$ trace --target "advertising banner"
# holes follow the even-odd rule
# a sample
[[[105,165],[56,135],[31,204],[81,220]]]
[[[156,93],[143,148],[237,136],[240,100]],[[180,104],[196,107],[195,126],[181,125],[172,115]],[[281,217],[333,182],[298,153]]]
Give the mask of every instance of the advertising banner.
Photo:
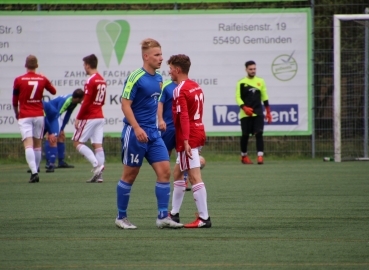
[[[254,60],[257,65],[257,76],[262,77],[265,81],[273,118],[272,125],[265,124],[265,135],[311,135],[311,34],[309,9],[298,9],[284,10],[275,9],[271,10],[204,11],[182,12],[147,12],[143,13],[121,12],[44,12],[36,14],[1,12],[0,40],[0,136],[5,137],[19,135],[19,131],[12,107],[12,90],[14,79],[27,71],[24,67],[26,57],[32,53],[38,58],[39,66],[37,71],[45,75],[57,89],[57,95],[71,94],[76,88],[82,88],[87,78],[83,66],[82,58],[93,53],[99,58],[98,70],[107,82],[107,94],[104,109],[106,123],[104,133],[119,137],[122,127],[123,114],[121,110],[120,98],[124,82],[131,72],[142,66],[140,43],[145,38],[154,38],[161,43],[164,61],[159,71],[164,81],[170,79],[168,66],[165,61],[173,54],[186,54],[191,58],[192,63],[189,76],[203,88],[205,96],[203,119],[208,136],[232,136],[240,134],[239,119],[239,108],[236,103],[235,94],[237,81],[246,76],[244,63],[249,60]],[[77,106],[66,128],[66,133],[72,133],[74,129],[73,124],[79,108]],[[45,101],[54,98],[45,91]]]

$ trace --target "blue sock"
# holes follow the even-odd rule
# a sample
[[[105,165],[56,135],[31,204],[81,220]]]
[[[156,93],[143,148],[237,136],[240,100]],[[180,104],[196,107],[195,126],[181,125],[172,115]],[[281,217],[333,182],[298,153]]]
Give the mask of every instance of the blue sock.
[[[166,183],[161,183],[157,182],[155,188],[155,193],[157,198],[158,210],[158,218],[161,219],[166,218],[168,215],[168,206],[170,198],[170,182]]]
[[[49,141],[47,140],[45,140],[44,145],[45,156],[46,160],[46,164],[47,166],[49,165],[50,155],[50,148]]]
[[[188,176],[188,172],[186,170],[184,173],[184,181],[187,181]]]
[[[127,209],[130,197],[131,187],[132,189],[132,184],[126,183],[122,181],[124,180],[120,180],[118,183],[117,188],[117,197],[118,219],[123,219],[121,218],[127,217]]]
[[[49,147],[50,151],[49,162],[49,166],[55,167],[55,164],[57,152],[57,147]]]
[[[59,164],[63,164],[64,163],[65,151],[65,143],[63,142],[57,142],[58,156]]]

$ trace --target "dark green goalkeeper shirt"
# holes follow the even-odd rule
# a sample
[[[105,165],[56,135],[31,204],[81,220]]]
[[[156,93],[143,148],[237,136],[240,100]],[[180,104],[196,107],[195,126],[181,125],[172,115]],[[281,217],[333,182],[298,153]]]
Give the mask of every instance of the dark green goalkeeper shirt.
[[[256,76],[251,79],[246,77],[238,81],[236,89],[236,101],[240,109],[240,118],[247,117],[245,113],[242,108],[243,105],[253,108],[254,113],[253,116],[259,115],[263,115],[262,102],[268,100],[268,97],[264,80],[261,78]]]

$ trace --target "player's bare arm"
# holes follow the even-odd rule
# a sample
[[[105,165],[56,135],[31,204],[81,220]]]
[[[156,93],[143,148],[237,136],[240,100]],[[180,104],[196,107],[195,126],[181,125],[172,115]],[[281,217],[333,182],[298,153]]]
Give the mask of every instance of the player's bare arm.
[[[78,129],[79,123],[80,122],[79,119],[76,119],[74,125],[76,129]]]
[[[158,105],[158,109],[157,113],[158,119],[158,126],[159,130],[164,131],[166,131],[166,123],[163,118],[163,110],[164,104],[161,102],[159,102]]]
[[[137,122],[131,107],[133,101],[123,98],[121,100],[121,108],[126,118],[134,130],[136,137],[139,142],[146,143],[148,142],[148,137],[145,131],[139,126],[138,122]]]
[[[192,159],[192,155],[191,146],[189,144],[188,140],[184,140],[184,147],[187,158],[188,156],[191,160]]]
[[[61,130],[58,137],[60,140],[64,142],[65,140],[65,134],[64,130]]]

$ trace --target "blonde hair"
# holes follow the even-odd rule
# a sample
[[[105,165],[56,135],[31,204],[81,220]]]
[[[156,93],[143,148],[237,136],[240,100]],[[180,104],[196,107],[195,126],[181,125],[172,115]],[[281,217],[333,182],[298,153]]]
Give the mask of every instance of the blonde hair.
[[[142,52],[146,52],[148,49],[152,48],[157,47],[161,48],[161,46],[159,42],[153,39],[149,38],[146,39],[141,42],[141,48]]]

